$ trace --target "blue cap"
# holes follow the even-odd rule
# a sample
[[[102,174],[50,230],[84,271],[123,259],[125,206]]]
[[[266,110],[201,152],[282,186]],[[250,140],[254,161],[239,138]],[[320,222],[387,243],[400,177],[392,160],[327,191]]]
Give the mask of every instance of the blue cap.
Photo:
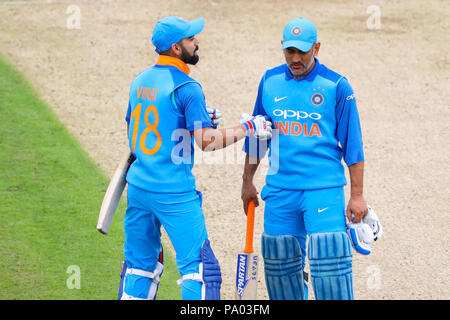
[[[204,18],[199,19],[191,21],[187,21],[175,16],[169,16],[158,21],[155,26],[153,30],[152,37],[152,42],[156,48],[155,52],[159,53],[165,51],[171,48],[172,44],[176,43],[185,38],[193,36],[199,33],[203,30],[204,24]]]
[[[306,52],[310,50],[313,44],[317,42],[317,30],[314,24],[310,21],[306,19],[302,18],[296,18],[288,23],[284,29],[283,34],[283,41],[282,48],[283,50],[289,47],[294,47],[304,52]]]

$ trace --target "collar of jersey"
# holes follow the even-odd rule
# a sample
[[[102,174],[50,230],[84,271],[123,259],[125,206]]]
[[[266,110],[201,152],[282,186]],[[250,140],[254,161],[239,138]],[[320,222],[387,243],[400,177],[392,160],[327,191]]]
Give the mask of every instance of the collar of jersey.
[[[314,79],[317,74],[319,70],[320,66],[319,60],[315,57],[314,56],[315,62],[315,64],[311,72],[304,77],[302,77],[298,80],[295,78],[294,77],[290,71],[290,70],[286,63],[285,66],[285,70],[286,80],[289,80],[294,79],[298,81],[306,80],[311,81]]]
[[[158,65],[169,66],[173,66],[177,68],[181,71],[189,75],[190,71],[190,70],[186,63],[179,59],[174,57],[164,55],[160,55],[158,60],[156,64]]]

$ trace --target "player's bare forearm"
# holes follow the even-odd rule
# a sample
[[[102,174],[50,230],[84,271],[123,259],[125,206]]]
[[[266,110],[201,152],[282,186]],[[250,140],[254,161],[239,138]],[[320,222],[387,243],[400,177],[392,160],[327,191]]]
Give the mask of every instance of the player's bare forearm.
[[[204,151],[212,151],[221,149],[226,147],[237,142],[246,137],[246,129],[244,125],[240,125],[232,128],[220,129],[214,129],[210,127],[194,130],[194,138],[198,146]]]
[[[350,166],[349,165],[350,185],[350,197],[349,202],[347,208],[347,218],[351,221],[356,223],[360,222],[362,218],[367,212],[367,204],[364,198],[363,191],[364,162],[358,162]],[[353,212],[353,217],[351,216]]]
[[[249,200],[253,200],[255,202],[255,206],[259,206],[258,193],[256,188],[253,183],[253,178],[256,172],[260,162],[260,159],[252,157],[247,154],[245,160],[243,176],[243,180],[241,194],[241,198],[243,202],[243,208],[245,213],[247,212]]]
[[[253,179],[254,175],[256,172],[260,162],[260,159],[251,156],[247,154],[245,158],[244,170],[243,175],[243,181],[246,182],[253,183]]]
[[[363,186],[364,166],[364,162],[357,162],[350,166],[349,167],[349,171],[351,186],[351,195],[359,196],[363,196]]]

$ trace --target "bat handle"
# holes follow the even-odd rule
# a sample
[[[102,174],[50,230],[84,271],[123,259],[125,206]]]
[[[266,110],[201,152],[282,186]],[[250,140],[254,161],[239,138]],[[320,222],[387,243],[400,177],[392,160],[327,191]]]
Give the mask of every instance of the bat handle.
[[[248,204],[247,217],[246,241],[245,244],[244,253],[250,253],[254,252],[253,245],[253,236],[254,226],[255,208],[255,204],[253,200],[250,200]]]

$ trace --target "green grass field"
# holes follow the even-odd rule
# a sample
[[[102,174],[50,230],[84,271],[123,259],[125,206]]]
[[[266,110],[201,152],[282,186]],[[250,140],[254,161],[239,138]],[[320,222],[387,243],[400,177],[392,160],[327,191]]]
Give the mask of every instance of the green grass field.
[[[102,235],[96,229],[98,212],[109,181],[103,172],[94,163],[58,119],[47,105],[40,101],[39,97],[23,77],[0,56],[0,113],[2,117],[0,126],[0,300],[47,299],[87,300],[116,299],[123,251],[123,230],[122,225],[126,200],[122,199],[108,235]],[[157,299],[180,299],[180,291],[175,282],[179,275],[173,259],[165,251],[165,268]]]

